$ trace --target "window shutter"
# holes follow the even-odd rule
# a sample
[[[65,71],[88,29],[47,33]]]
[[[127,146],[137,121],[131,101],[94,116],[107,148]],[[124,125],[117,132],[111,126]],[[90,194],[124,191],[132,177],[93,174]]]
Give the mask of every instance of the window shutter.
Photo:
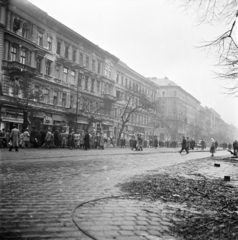
[[[70,93],[66,93],[66,106],[64,107],[69,108],[70,108]]]

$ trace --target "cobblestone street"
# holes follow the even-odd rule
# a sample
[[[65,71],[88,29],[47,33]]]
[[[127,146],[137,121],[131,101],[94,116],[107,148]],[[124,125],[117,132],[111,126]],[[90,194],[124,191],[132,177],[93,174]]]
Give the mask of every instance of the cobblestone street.
[[[108,196],[121,194],[117,185],[139,174],[145,174],[149,171],[158,171],[158,169],[166,168],[192,160],[210,157],[210,153],[206,151],[197,151],[182,155],[178,154],[179,149],[146,149],[142,152],[134,152],[129,149],[117,149],[95,150],[88,151],[61,149],[56,150],[32,149],[15,152],[9,152],[5,149],[1,150],[1,170],[0,174],[1,194],[1,220],[0,225],[1,239],[78,239],[82,240],[91,239],[81,232],[72,221],[72,214],[74,210],[80,203]],[[150,214],[150,218],[139,209],[139,205],[145,204],[150,208],[150,204],[116,198],[109,202],[102,200],[95,210],[91,202],[87,208],[77,209],[75,213],[77,225],[87,227],[96,239],[174,239],[166,235],[166,229],[170,224],[165,215],[161,220],[157,215]],[[226,151],[218,151],[214,156],[223,156],[228,155]],[[105,227],[111,220],[114,224],[109,229]],[[163,222],[158,231],[157,225],[158,221]],[[85,218],[79,215],[79,211],[83,211]]]

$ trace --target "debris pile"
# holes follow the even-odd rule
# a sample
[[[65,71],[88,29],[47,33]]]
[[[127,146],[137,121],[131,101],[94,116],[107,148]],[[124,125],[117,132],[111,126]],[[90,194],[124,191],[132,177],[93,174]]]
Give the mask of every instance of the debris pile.
[[[175,213],[176,217],[182,220],[174,222],[175,227],[170,229],[185,239],[203,240],[212,239],[227,239],[232,240],[238,239],[238,189],[228,184],[221,179],[208,179],[200,174],[194,174],[196,179],[192,178],[191,179],[180,176],[172,177],[168,174],[156,174],[124,183],[120,185],[122,191],[141,197],[141,199],[161,200],[166,202],[181,203],[186,204],[188,210],[182,210],[178,209]],[[190,208],[197,210],[195,211],[189,211]]]

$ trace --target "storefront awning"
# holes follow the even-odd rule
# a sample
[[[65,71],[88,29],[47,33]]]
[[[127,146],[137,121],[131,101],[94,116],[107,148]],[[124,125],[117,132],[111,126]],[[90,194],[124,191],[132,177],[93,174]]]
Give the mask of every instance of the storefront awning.
[[[85,120],[77,120],[77,123],[86,124],[87,124],[89,123]]]
[[[15,119],[2,117],[2,121],[5,122],[10,122],[17,123],[21,123],[22,124],[23,123],[23,119]]]

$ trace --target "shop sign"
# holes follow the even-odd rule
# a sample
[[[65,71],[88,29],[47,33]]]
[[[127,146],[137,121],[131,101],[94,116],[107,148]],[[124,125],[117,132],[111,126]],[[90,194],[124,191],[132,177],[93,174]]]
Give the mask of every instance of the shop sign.
[[[51,117],[45,116],[44,115],[43,124],[48,125],[53,125],[53,119]]]

